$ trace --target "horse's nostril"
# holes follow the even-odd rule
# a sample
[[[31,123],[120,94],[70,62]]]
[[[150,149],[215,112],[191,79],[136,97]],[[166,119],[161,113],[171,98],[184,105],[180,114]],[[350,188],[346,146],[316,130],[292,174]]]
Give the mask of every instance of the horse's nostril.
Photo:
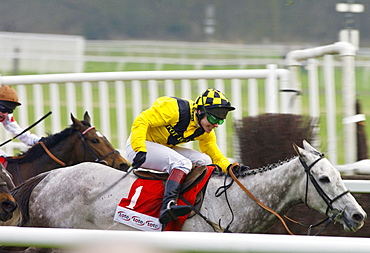
[[[4,210],[4,211],[8,212],[12,212],[17,208],[17,204],[15,202],[8,200],[4,201],[1,204],[1,205]]]
[[[364,217],[362,214],[358,213],[356,214],[355,214],[352,216],[353,220],[357,221],[361,221],[365,218]]]

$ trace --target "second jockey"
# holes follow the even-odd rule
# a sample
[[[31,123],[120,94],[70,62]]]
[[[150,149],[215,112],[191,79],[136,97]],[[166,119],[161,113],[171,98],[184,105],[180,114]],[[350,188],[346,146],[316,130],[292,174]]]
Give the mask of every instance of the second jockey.
[[[18,100],[18,96],[16,91],[11,87],[3,84],[0,88],[0,121],[7,131],[11,132],[14,136],[20,134],[24,129],[18,125],[12,114],[16,107],[22,105]],[[18,137],[17,138],[21,141],[28,146],[31,146],[37,143],[41,138],[36,135],[28,131]],[[0,156],[5,157],[3,156],[10,156],[4,152],[4,151],[0,149]]]

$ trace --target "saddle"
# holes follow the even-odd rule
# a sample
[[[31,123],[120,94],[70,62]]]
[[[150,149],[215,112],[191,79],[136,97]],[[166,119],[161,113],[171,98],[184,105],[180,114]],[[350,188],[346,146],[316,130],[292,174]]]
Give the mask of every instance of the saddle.
[[[205,166],[197,166],[192,169],[185,178],[182,184],[181,193],[185,192],[193,187],[203,179],[206,173],[207,167]],[[158,172],[153,170],[137,169],[132,172],[136,175],[136,176],[143,179],[154,180],[160,180],[164,182],[168,180],[169,174],[165,172]]]
[[[123,197],[119,203],[113,220],[144,231],[160,231],[162,227],[158,220],[166,181],[169,175],[168,173],[160,173],[149,170],[137,169],[132,172],[138,177],[132,184],[127,197]],[[164,228],[165,231],[180,231],[186,220],[199,213],[208,181],[211,176],[218,167],[217,165],[209,165],[194,168],[187,176],[184,180],[178,202],[179,205],[189,205],[194,211],[187,215],[179,217],[177,220],[170,221]]]
[[[202,181],[205,176],[207,172],[207,166],[198,166],[193,168],[190,172],[185,178],[181,188],[180,195],[194,187],[200,182]],[[143,179],[152,180],[161,180],[164,185],[170,175],[165,172],[159,172],[152,170],[141,169],[137,169],[133,171],[136,176]],[[194,207],[199,210],[202,204],[203,200],[204,192],[207,185],[196,195],[196,199]],[[189,218],[193,217],[196,213],[193,210],[188,217]]]

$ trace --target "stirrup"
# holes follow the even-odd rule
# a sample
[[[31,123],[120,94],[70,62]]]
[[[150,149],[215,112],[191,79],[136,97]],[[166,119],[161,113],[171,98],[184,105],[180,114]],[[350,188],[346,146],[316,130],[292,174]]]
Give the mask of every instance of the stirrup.
[[[176,201],[174,200],[172,200],[168,202],[166,207],[166,211],[167,210],[171,209],[171,206],[175,206],[176,205]]]
[[[186,215],[190,213],[192,209],[188,206],[179,206],[173,204],[167,206],[170,207],[162,211],[161,212],[159,219],[160,223],[165,224],[173,220],[177,220],[178,217]]]

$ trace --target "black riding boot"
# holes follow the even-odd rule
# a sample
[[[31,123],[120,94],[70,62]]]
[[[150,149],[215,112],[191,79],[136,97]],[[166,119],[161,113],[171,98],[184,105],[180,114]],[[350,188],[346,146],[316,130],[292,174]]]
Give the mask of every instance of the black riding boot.
[[[178,216],[183,216],[191,212],[191,208],[188,206],[177,206],[176,203],[179,193],[180,193],[181,185],[186,175],[184,172],[178,169],[173,169],[165,185],[165,190],[160,213],[159,220],[162,224],[166,224],[172,220],[176,220]]]

